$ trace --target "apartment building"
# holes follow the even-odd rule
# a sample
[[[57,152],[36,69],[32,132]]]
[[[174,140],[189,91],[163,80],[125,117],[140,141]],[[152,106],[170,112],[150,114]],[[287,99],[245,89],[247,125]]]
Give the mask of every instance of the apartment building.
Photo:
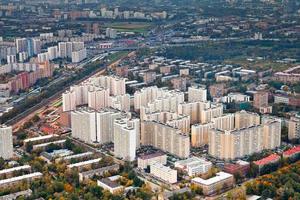
[[[180,130],[174,128],[167,125],[156,122],[150,121],[144,121],[142,122],[141,123],[141,144],[144,145],[151,145],[162,150],[170,153],[182,158],[186,158],[189,156],[190,152],[190,140],[189,136],[184,135]]]
[[[150,165],[150,174],[152,174],[158,178],[168,183],[172,184],[177,182],[177,171],[165,166],[160,163],[155,163]]]
[[[126,120],[122,119],[116,119],[114,123],[114,155],[125,160],[131,161],[135,160],[136,156],[137,142],[137,136],[139,131],[139,127],[137,127],[132,124]]]
[[[1,125],[0,128],[0,157],[2,157],[4,159],[9,159],[13,157],[13,141],[12,132],[12,128],[11,126]]]

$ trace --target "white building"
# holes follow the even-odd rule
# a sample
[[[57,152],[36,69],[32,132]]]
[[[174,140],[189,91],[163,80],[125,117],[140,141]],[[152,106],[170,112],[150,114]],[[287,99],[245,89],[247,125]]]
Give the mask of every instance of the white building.
[[[34,38],[33,41],[33,51],[34,55],[36,55],[40,53],[41,53],[41,48],[42,44],[40,39],[38,39]]]
[[[87,143],[90,143],[97,142],[96,127],[96,114],[94,110],[89,109],[85,108],[85,109],[78,110],[71,112],[71,123],[72,133],[72,137],[77,138]]]
[[[136,154],[137,144],[137,140],[139,132],[139,127],[140,129],[139,122],[138,124],[134,122],[124,119],[116,119],[114,123],[114,152],[115,156],[121,158],[125,160],[131,161],[135,160]]]
[[[78,63],[85,59],[86,59],[87,55],[87,53],[86,48],[76,51],[73,51],[72,54],[72,62],[74,63]]]
[[[150,173],[157,177],[158,178],[168,183],[172,184],[177,182],[177,171],[165,166],[160,163],[155,163],[150,165]]]
[[[49,61],[49,56],[48,52],[44,52],[46,53],[39,53],[38,56],[38,62],[44,62]]]
[[[9,64],[18,62],[17,61],[16,55],[7,55],[7,63]]]
[[[214,98],[214,102],[230,103],[235,102],[249,102],[250,100],[250,96],[239,93],[230,93],[226,96],[218,98]]]
[[[200,186],[203,190],[204,195],[209,195],[214,194],[218,192],[218,190],[223,189],[224,187],[228,188],[232,187],[232,186],[234,182],[234,178],[231,174],[223,172],[220,172],[216,174],[216,176],[209,179],[204,179],[197,177],[193,179],[192,178],[192,183],[193,183]]]
[[[206,173],[211,169],[212,165],[212,163],[203,159],[195,157],[191,157],[193,158],[188,158],[188,159],[175,162],[175,168],[179,168],[187,172],[189,176],[193,176]]]
[[[48,52],[48,56],[49,60],[53,60],[57,58],[58,58],[59,54],[58,53],[58,47],[56,46],[51,46],[53,47],[48,47],[47,52]]]
[[[157,163],[161,163],[162,165],[166,165],[167,163],[167,155],[161,152],[156,152],[158,153],[149,154],[138,157],[138,168],[145,169],[152,164]]]
[[[207,89],[200,87],[189,87],[188,90],[188,101],[191,102],[198,102],[196,101],[206,102],[207,100]]]
[[[113,39],[117,37],[117,30],[111,28],[107,28],[106,31],[106,37]]]
[[[5,159],[11,159],[9,158],[13,157],[13,144],[12,131],[12,127],[3,125],[2,125],[0,127],[0,157],[4,158]]]

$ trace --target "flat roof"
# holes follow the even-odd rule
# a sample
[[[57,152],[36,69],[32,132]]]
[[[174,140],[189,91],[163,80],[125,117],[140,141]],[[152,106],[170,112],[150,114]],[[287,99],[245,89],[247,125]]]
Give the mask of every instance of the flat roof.
[[[47,146],[51,144],[56,144],[63,143],[67,140],[57,140],[59,141],[54,141],[40,144],[34,145],[32,146],[35,148]]]
[[[113,164],[115,165],[112,165],[100,168],[87,171],[86,171],[79,173],[83,175],[83,176],[92,174],[99,173],[109,170],[119,169],[119,165],[117,164]]]
[[[0,185],[7,184],[11,183],[12,182],[20,181],[25,179],[32,178],[40,176],[44,175],[43,174],[39,172],[37,172],[33,173],[24,175],[11,178],[2,180],[0,180]]]
[[[254,164],[259,165],[264,165],[268,164],[272,162],[274,162],[280,159],[280,156],[276,154],[272,154],[260,160],[254,161]]]
[[[202,158],[199,158],[194,156],[194,157],[189,158],[184,160],[182,160],[175,162],[175,164],[187,166],[194,166],[194,164],[197,164],[199,166],[202,164],[212,164],[212,163]]]
[[[157,157],[165,156],[166,154],[162,152],[157,152],[155,153],[143,155],[137,158],[140,159],[145,160]]]
[[[287,156],[295,154],[300,152],[300,145],[296,147],[294,147],[288,150],[283,152],[283,155]]]
[[[157,168],[165,172],[172,172],[176,171],[177,173],[177,170],[172,169],[169,167],[162,165],[164,164],[158,163],[157,162],[152,164],[151,163],[150,168],[153,167]]]
[[[25,169],[29,169],[32,167],[29,165],[22,165],[24,166],[20,166],[12,168],[11,168],[0,170],[0,175],[3,174],[9,173],[10,172],[17,171]]]
[[[216,175],[216,176],[206,180],[201,178],[197,177],[191,180],[193,181],[200,184],[205,185],[211,185],[219,182],[226,179],[233,177],[234,176],[228,173],[222,172],[218,172]]]
[[[25,143],[30,142],[37,141],[45,139],[49,139],[56,136],[59,136],[55,134],[51,135],[53,134],[49,135],[41,136],[30,138],[28,138],[24,140]]]
[[[94,154],[91,152],[83,152],[85,153],[76,154],[63,157],[63,159],[69,160],[70,159],[74,158],[78,158],[90,155]]]
[[[104,179],[98,180],[100,182],[106,185],[111,188],[117,188],[121,186],[121,185],[116,182],[109,180],[111,179],[105,178]]]
[[[102,159],[100,158],[96,158],[98,159],[94,159],[85,161],[72,164],[71,164],[66,167],[70,168],[77,167],[89,164],[95,163],[100,161]]]

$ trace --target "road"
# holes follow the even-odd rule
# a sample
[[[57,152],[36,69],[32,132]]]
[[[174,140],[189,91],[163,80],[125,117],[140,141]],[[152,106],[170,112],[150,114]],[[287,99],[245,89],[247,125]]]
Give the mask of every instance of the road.
[[[10,120],[5,123],[12,126],[14,131],[18,130],[19,127],[25,122],[29,120],[37,113],[38,113],[42,112],[48,108],[48,105],[50,105],[57,101],[61,96],[64,91],[67,89],[63,87],[60,91],[50,97],[46,99],[45,99],[38,104],[28,109],[22,113],[16,116]],[[73,84],[78,84],[92,77],[98,76],[102,74],[106,71],[106,69],[116,65],[124,58],[122,58],[112,63],[108,66],[100,68],[92,73],[92,74],[77,81]],[[97,55],[84,62],[86,64],[85,65],[97,60],[98,59],[104,59],[103,54],[99,55]],[[134,52],[132,52],[127,55],[130,55]]]

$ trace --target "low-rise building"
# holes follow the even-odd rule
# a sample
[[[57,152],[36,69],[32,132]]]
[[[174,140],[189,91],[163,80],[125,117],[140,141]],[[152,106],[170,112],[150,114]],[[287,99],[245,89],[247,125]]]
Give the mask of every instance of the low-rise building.
[[[178,168],[187,172],[189,176],[195,176],[195,175],[207,173],[211,168],[212,167],[212,163],[203,159],[195,157],[191,157],[193,158],[188,158],[188,159],[175,162],[175,168]]]
[[[119,165],[117,164],[115,164],[113,165],[100,168],[87,171],[81,172],[79,174],[79,181],[81,182],[85,180],[89,179],[94,176],[96,176],[94,175],[100,176],[107,172],[114,171],[118,171],[119,169]]]
[[[215,194],[219,191],[223,189],[231,188],[232,187],[234,183],[234,179],[233,175],[228,173],[222,172],[218,172],[216,175],[216,176],[206,180],[198,177],[193,179],[192,178],[192,183],[193,183],[199,186],[203,189],[203,194],[206,195],[210,195]]]
[[[105,190],[108,190],[110,193],[115,194],[123,191],[124,189],[124,187],[115,181],[114,181],[109,177],[110,178],[106,178],[99,180],[97,180],[97,185],[101,187]]]
[[[223,171],[234,175],[235,174],[239,174],[237,173],[244,175],[246,175],[250,169],[250,163],[245,161],[240,160],[235,163],[227,163],[224,165],[224,169]]]
[[[283,158],[292,158],[299,155],[300,151],[300,145],[295,147],[294,147],[288,150],[283,152]]]
[[[150,173],[156,177],[168,183],[170,183],[172,184],[177,182],[177,171],[165,166],[160,163],[155,163],[150,165]]]
[[[76,168],[80,170],[81,169],[85,167],[91,166],[92,164],[97,163],[102,159],[100,158],[96,158],[98,159],[94,159],[85,161],[72,164],[67,165],[67,168],[72,169],[72,168]]]
[[[267,165],[276,163],[280,160],[280,156],[276,154],[272,154],[264,158],[253,162],[257,167],[258,165],[259,171],[263,168],[263,167]]]
[[[165,154],[161,152],[156,152],[158,153],[149,154],[138,157],[138,168],[145,169],[150,165],[157,162],[162,164],[165,165],[167,164],[167,158],[166,154]]]
[[[7,179],[0,180],[0,189],[11,187],[19,183],[24,182],[30,182],[36,179],[42,178],[43,174],[39,172],[34,172],[36,173],[32,173],[20,176],[14,177]]]
[[[14,173],[21,171],[31,171],[31,166],[27,165],[22,165],[24,166],[20,166],[6,169],[0,170],[0,180],[1,178],[2,177],[6,177],[4,178],[12,177]]]

